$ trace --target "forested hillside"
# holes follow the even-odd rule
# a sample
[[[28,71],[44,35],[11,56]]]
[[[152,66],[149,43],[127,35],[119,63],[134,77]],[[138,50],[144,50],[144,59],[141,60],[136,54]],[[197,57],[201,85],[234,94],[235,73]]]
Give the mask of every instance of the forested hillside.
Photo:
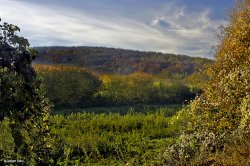
[[[84,67],[91,71],[104,74],[129,74],[137,72],[141,72],[155,74],[160,74],[164,76],[177,78],[189,75],[201,68],[203,68],[205,64],[211,63],[213,61],[208,59],[195,57],[190,57],[183,55],[165,54],[157,52],[145,52],[102,47],[57,47],[36,47],[35,49],[39,52],[38,57],[35,62],[42,64],[61,64],[82,67]]]

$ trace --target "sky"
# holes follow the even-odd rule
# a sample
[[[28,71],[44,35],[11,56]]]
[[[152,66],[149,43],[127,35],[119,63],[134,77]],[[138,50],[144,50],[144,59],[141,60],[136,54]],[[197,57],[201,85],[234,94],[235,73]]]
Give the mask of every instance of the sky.
[[[227,10],[233,6],[236,0],[38,0],[0,0],[0,17],[2,21],[17,25],[21,28],[20,35],[26,37],[32,46],[99,46],[137,50],[179,54],[200,57],[213,58],[214,51],[210,48],[218,43],[216,35],[219,31],[219,26],[227,26]]]

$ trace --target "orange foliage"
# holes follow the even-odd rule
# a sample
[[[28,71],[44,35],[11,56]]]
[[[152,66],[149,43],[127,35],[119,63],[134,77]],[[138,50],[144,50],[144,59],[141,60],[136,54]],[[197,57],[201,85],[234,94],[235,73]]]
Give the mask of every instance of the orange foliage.
[[[39,72],[54,71],[73,71],[88,72],[88,70],[82,67],[73,66],[63,65],[55,65],[39,64],[33,64],[34,69]]]

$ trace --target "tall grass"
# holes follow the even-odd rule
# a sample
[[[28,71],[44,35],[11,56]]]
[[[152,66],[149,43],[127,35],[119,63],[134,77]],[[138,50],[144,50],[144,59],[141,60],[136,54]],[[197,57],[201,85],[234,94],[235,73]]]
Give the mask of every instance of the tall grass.
[[[182,106],[183,105],[152,105],[138,104],[140,105],[121,106],[102,107],[91,107],[87,108],[71,109],[56,109],[52,112],[54,116],[55,115],[62,114],[62,115],[66,115],[74,113],[89,113],[102,114],[102,113],[106,114],[117,113],[123,115],[130,113],[140,113],[145,114],[154,113],[160,110],[167,110],[165,111],[168,116],[171,116],[177,112]]]
[[[144,114],[140,113],[130,112],[124,115],[118,114],[105,114],[83,113],[70,114],[66,116],[58,115],[51,117],[51,122],[53,123],[52,132],[56,137],[55,138],[57,148],[62,146],[64,150],[57,153],[60,153],[59,157],[54,160],[59,160],[71,162],[104,164],[117,163],[124,164],[128,163],[135,164],[141,164],[147,161],[159,162],[161,153],[164,147],[173,140],[176,134],[174,129],[169,127],[168,123],[170,118],[168,114],[169,109],[163,108],[154,113]],[[66,146],[68,150],[65,151]]]
[[[160,164],[162,160],[161,154],[163,154],[164,149],[168,144],[172,143],[177,135],[175,129],[169,126],[170,119],[169,115],[174,113],[172,109],[164,108],[160,108],[152,113],[144,113],[129,111],[125,114],[113,113],[108,114],[104,113],[97,114],[93,113],[74,113],[66,115],[55,115],[50,117],[52,137],[51,144],[52,144],[50,154],[55,162],[55,164],[68,165],[139,165],[143,165]],[[8,133],[7,120],[4,124],[0,124],[1,129],[4,128],[1,132],[0,140],[5,140],[0,143],[0,151],[2,150],[6,156],[15,156],[13,152],[11,135]]]

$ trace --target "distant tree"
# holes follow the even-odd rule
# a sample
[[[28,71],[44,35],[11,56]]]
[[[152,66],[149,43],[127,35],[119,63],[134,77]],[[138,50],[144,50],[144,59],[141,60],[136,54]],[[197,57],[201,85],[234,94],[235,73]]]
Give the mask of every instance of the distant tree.
[[[209,77],[206,70],[202,70],[198,71],[192,74],[186,78],[185,77],[185,81],[189,84],[190,84],[195,87],[200,88],[204,88],[204,87],[207,83],[209,81]]]
[[[111,104],[119,105],[140,104],[149,102],[151,97],[154,92],[154,88],[153,85],[154,81],[152,76],[144,73],[136,73],[132,74],[123,76],[117,75],[106,75],[102,76],[103,84],[100,91],[99,91],[97,95],[103,98]]]
[[[37,76],[32,67],[31,63],[36,56],[36,52],[32,49],[29,48],[29,44],[27,39],[18,36],[16,32],[21,30],[16,26],[8,23],[0,24],[0,122],[7,120],[9,121],[9,125],[10,131],[14,140],[14,151],[17,155],[11,157],[26,159],[28,163],[39,164],[44,164],[48,162],[47,154],[49,145],[46,139],[49,138],[49,133],[46,126],[50,108],[48,102],[44,96],[41,85],[41,81]],[[4,157],[5,154],[4,150],[0,156]]]
[[[54,103],[56,107],[77,107],[90,106],[93,101],[94,95],[99,89],[101,85],[101,82],[98,77],[83,68],[69,66],[59,65],[34,65],[36,71],[43,77],[43,81],[46,93],[49,99]]]

